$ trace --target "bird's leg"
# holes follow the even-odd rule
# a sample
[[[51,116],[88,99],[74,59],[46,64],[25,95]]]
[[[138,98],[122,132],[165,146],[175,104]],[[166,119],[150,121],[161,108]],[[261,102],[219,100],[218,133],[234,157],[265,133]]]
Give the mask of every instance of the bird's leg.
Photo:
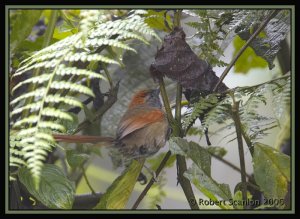
[[[150,174],[155,182],[158,182],[158,179],[156,174],[155,171],[152,170],[144,164],[143,166],[145,167],[145,168]]]

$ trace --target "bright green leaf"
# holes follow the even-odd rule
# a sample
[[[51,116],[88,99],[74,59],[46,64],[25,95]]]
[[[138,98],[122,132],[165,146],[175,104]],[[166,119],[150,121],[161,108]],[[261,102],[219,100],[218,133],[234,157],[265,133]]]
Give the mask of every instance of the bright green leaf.
[[[122,173],[122,175],[117,178],[107,190],[105,194],[101,197],[100,201],[94,209],[124,209],[131,194],[138,177],[142,169],[143,165],[144,162],[141,163],[135,160],[133,160],[129,167]]]
[[[265,68],[269,65],[268,64],[262,57],[256,55],[255,51],[250,47],[248,47],[242,54],[236,62],[234,66],[234,71],[237,73],[242,73],[246,74],[247,73],[253,68]],[[238,36],[237,35],[233,41],[233,45],[235,49],[233,55],[234,56],[235,56],[246,42],[246,41],[243,40]]]

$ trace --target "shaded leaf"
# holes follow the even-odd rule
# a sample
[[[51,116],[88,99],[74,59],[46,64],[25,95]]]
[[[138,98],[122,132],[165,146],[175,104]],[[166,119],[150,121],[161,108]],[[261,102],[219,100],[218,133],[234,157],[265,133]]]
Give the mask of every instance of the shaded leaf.
[[[288,190],[288,185],[290,181],[290,157],[280,152],[269,146],[257,142],[254,146],[253,164],[254,170],[254,175],[257,185],[259,185],[265,196],[270,199],[284,199],[286,194]]]
[[[80,167],[84,164],[84,162],[88,160],[90,156],[87,154],[81,153],[75,150],[71,149],[67,150],[66,151],[66,156],[68,164],[73,168]]]
[[[216,146],[209,146],[207,149],[209,153],[219,157],[223,157],[227,154],[227,150],[225,148]]]
[[[10,41],[10,45],[11,53],[13,53],[18,47],[30,34],[34,25],[38,22],[38,20],[40,17],[43,10],[18,10],[16,15],[15,19],[13,19],[11,26]]]
[[[224,200],[228,200],[232,198],[229,186],[228,184],[220,184],[218,183],[197,166],[193,163],[192,167],[187,170],[184,174],[184,176],[190,180],[197,188],[207,196],[209,197],[212,195],[208,196],[210,194],[212,194],[217,195],[223,199]]]
[[[268,63],[269,69],[272,69],[276,66],[273,63],[276,56],[280,49],[280,43],[285,39],[287,35],[290,31],[290,11],[281,11],[272,19],[270,21],[267,25],[264,30],[265,32],[265,36],[256,37],[250,44],[254,50],[256,54],[264,58]],[[249,29],[245,31],[240,33],[239,36],[244,40],[248,40],[252,34],[259,25],[259,22],[254,26],[253,30]]]
[[[39,188],[40,189],[36,190],[34,181],[31,174],[30,170],[24,167],[19,170],[18,175],[19,179],[22,183],[33,196],[46,206],[50,208],[57,209],[71,209],[74,201],[75,190],[75,186],[73,182],[69,181],[59,167],[55,165],[51,164],[45,164],[42,169],[40,177],[40,183]]]
[[[170,147],[170,151],[175,154],[179,154],[187,157],[192,159],[195,164],[200,168],[209,176],[210,176],[211,172],[211,157],[207,150],[194,142],[188,142],[187,140],[177,137],[172,137],[169,141]]]
[[[216,76],[209,63],[197,57],[185,40],[186,36],[182,28],[175,27],[173,31],[169,34],[165,36],[164,41],[161,47],[157,52],[154,63],[151,64],[150,71],[154,79],[166,76],[176,81],[181,84],[184,88],[197,90],[204,91],[212,91],[214,87],[220,79]],[[229,88],[223,82],[218,88],[219,93]]]
[[[122,173],[122,175],[117,178],[107,190],[105,194],[101,197],[100,201],[94,209],[124,209],[131,194],[133,190],[134,186],[141,171],[142,170],[144,161],[141,163],[135,160],[133,160],[129,167]]]

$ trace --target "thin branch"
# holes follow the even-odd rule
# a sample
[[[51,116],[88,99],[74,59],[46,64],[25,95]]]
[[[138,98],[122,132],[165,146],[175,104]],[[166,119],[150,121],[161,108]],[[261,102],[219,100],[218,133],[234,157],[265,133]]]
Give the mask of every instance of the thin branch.
[[[174,123],[174,120],[170,106],[169,100],[167,94],[165,87],[165,85],[163,79],[164,78],[159,77],[159,81],[160,91],[164,105],[168,120],[170,123],[170,124]]]
[[[111,88],[113,88],[113,81],[107,69],[106,64],[102,63],[102,67],[108,80],[110,87]]]
[[[216,91],[219,86],[231,69],[238,59],[246,49],[259,33],[263,30],[270,20],[276,16],[279,12],[279,10],[274,10],[274,11],[270,13],[268,17],[266,19],[254,33],[248,40],[244,46],[243,46],[230,63],[226,68],[220,77],[219,81],[218,82],[215,87],[214,86],[213,92],[217,92]]]
[[[117,96],[119,87],[119,83],[117,83],[114,88],[113,88],[110,90],[108,98],[104,104],[96,113],[94,119],[93,117],[92,121],[86,120],[79,124],[77,129],[72,133],[75,134],[79,132],[87,127],[93,122],[95,122],[99,120],[104,114],[107,110],[111,108],[113,104],[117,101]]]
[[[240,120],[239,115],[239,105],[240,101],[235,102],[234,94],[232,93],[233,104],[232,107],[232,117],[234,121],[236,130],[237,138],[239,153],[240,162],[241,170],[241,176],[242,188],[241,186],[242,192],[242,197],[245,202],[247,200],[247,196],[246,173],[245,162],[243,146],[243,142],[241,130],[242,129]]]
[[[230,167],[235,170],[239,172],[241,172],[241,169],[235,165],[219,156],[212,153],[210,153],[211,156],[222,162]],[[251,177],[251,175],[247,173],[246,172],[246,176],[248,177],[249,180]]]
[[[155,181],[154,177],[152,177],[147,185],[139,196],[136,201],[132,207],[132,209],[136,209],[140,203],[146,195],[149,190],[152,186]],[[172,152],[168,151],[155,172],[156,177],[158,176],[166,164],[171,155],[171,153]]]
[[[82,166],[81,170],[82,169],[83,176],[87,184],[93,195],[97,194],[96,193],[94,189],[92,187],[89,181],[85,172],[85,170]]]

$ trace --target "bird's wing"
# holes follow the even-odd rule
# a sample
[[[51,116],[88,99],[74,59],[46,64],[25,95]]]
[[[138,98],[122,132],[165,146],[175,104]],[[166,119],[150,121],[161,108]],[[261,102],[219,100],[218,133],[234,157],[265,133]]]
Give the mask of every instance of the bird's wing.
[[[122,138],[129,134],[150,124],[156,122],[162,121],[165,117],[165,116],[162,110],[158,109],[144,110],[146,109],[141,109],[137,110],[131,110],[126,113],[125,114],[122,118],[119,124],[118,130],[117,132],[118,138]]]

